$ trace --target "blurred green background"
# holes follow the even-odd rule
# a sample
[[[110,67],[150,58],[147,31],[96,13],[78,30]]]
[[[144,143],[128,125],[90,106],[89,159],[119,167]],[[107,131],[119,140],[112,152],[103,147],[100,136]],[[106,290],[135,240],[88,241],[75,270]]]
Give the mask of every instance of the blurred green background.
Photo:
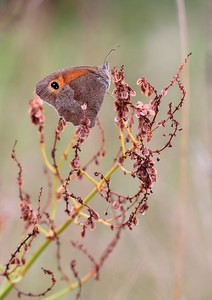
[[[33,202],[36,203],[39,188],[46,185],[45,178],[42,174],[42,160],[40,155],[37,133],[28,116],[28,102],[32,97],[36,83],[43,77],[60,68],[78,65],[101,65],[110,48],[120,45],[119,49],[109,57],[110,66],[125,64],[126,79],[131,86],[136,88],[136,80],[144,74],[159,91],[167,84],[176,71],[182,60],[177,5],[175,0],[152,1],[136,0],[99,0],[59,1],[49,0],[7,1],[0,0],[0,167],[0,212],[1,224],[0,249],[1,263],[5,263],[16,248],[23,227],[19,219],[18,194],[16,182],[17,169],[10,157],[14,141],[18,139],[17,154],[22,163],[25,181],[25,189],[33,195]],[[182,298],[175,296],[178,251],[176,241],[180,230],[179,209],[180,198],[179,177],[179,158],[180,136],[174,141],[174,147],[163,153],[158,168],[158,179],[149,203],[150,207],[147,213],[133,231],[124,231],[121,241],[105,264],[100,274],[100,281],[91,281],[83,287],[81,299],[102,299],[131,300],[146,299],[150,300],[169,299],[177,299],[208,300],[212,299],[212,222],[211,189],[212,163],[211,152],[212,148],[211,133],[212,94],[211,90],[212,70],[212,1],[185,1],[188,33],[188,52],[192,51],[192,56],[189,62],[190,86],[190,102],[188,152],[188,180],[185,213],[186,222],[182,228],[185,235],[181,277],[182,289]],[[104,171],[110,166],[114,148],[118,141],[118,135],[113,124],[114,116],[112,98],[107,95],[99,116],[105,130],[109,155],[102,163]],[[109,233],[107,229],[100,226],[98,230],[88,234],[88,247],[92,253],[100,254],[106,244]],[[32,271],[21,285],[25,291],[39,291],[49,283],[41,274],[40,267],[34,266]],[[47,147],[51,149],[53,134],[58,118],[53,108],[45,106]],[[50,269],[54,267],[55,247],[51,246],[52,259],[46,252],[41,259],[40,265]],[[70,124],[64,139],[61,143],[66,145],[74,130]],[[92,133],[90,147],[98,148],[99,142]],[[123,182],[116,179],[115,184],[119,190],[125,189]],[[68,265],[71,259],[68,246],[64,257]],[[79,232],[66,234],[66,244],[74,234],[76,240]],[[13,291],[6,299],[15,299],[16,295]],[[61,299],[74,299],[74,294],[65,296]],[[94,149],[88,148],[88,155]],[[65,215],[61,209],[61,219]],[[47,257],[51,265],[46,264]]]

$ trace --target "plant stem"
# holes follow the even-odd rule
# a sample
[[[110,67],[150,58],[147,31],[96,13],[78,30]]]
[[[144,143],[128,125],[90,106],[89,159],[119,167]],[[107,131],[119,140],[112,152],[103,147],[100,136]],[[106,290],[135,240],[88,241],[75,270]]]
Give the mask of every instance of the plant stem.
[[[33,264],[39,257],[47,247],[54,239],[52,239],[46,238],[46,239],[40,246],[34,254],[29,258],[24,266],[20,271],[20,275],[22,278]],[[104,177],[98,184],[87,196],[84,200],[85,205],[86,204],[92,199],[105,183],[105,179],[109,179],[119,166],[117,162],[107,173]],[[5,296],[9,293],[13,286],[12,282],[8,281],[5,285],[5,286],[0,289],[0,299],[4,299]],[[65,222],[56,230],[56,234],[59,235],[72,223],[74,219],[70,218]],[[89,272],[85,277],[83,277],[81,282],[83,281],[87,281],[91,276],[92,275],[88,276]],[[78,209],[78,212],[85,206],[81,205]],[[73,289],[77,287],[77,282],[75,287],[75,285],[71,286],[72,287],[71,289]],[[71,287],[66,287],[68,288],[64,289],[69,291]],[[48,298],[51,299],[56,299],[54,298]]]

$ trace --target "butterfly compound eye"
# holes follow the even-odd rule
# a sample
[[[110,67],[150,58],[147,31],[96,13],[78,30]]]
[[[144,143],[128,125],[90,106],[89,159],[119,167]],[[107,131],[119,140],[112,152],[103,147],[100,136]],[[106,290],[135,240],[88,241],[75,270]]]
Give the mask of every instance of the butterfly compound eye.
[[[54,80],[51,84],[51,87],[56,90],[59,89],[59,84],[55,81]]]

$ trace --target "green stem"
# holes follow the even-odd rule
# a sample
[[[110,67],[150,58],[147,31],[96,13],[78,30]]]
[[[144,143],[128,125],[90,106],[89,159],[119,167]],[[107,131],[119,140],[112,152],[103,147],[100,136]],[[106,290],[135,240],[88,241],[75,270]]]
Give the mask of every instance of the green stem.
[[[45,249],[49,244],[51,241],[50,239],[46,239],[41,245],[38,249],[33,256],[31,256],[25,265],[25,266],[21,269],[20,276],[24,277],[23,276],[28,270],[31,266]],[[0,290],[0,299],[2,299],[9,293],[13,286],[13,285],[9,280],[5,285],[5,287]]]
[[[23,277],[23,276],[42,253],[53,240],[54,239],[48,238],[40,245],[40,246],[37,250],[28,260],[24,266],[21,270],[19,275]],[[106,179],[102,179],[99,183],[98,186],[93,189],[87,196],[84,200],[84,203],[87,204],[96,194],[101,187],[105,184],[105,180],[109,179],[119,166],[118,162],[117,164],[116,164],[112,167],[104,177]],[[5,286],[0,289],[0,299],[4,299],[5,296],[9,293],[13,286],[12,282],[8,281],[5,285]],[[65,222],[56,230],[56,234],[59,235],[73,222],[73,218],[70,218]],[[57,293],[59,295],[60,293],[64,294],[65,290],[67,294],[67,292],[77,287],[77,283],[73,285],[72,285]],[[86,275],[87,276],[83,277],[81,282],[85,282],[86,281],[91,277]],[[79,212],[83,207],[83,205],[81,205],[78,209]],[[47,298],[50,299],[57,299],[55,298]]]

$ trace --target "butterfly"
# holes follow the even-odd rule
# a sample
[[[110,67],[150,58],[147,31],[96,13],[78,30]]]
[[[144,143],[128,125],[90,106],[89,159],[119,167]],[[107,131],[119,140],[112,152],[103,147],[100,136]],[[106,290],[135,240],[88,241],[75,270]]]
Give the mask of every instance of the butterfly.
[[[87,117],[90,121],[90,127],[95,126],[95,120],[102,104],[105,94],[109,87],[110,83],[110,70],[109,65],[106,59],[114,49],[112,49],[106,57],[103,65],[99,66],[79,66],[67,68],[57,71],[45,77],[37,83],[35,91],[35,96],[38,96],[42,100],[55,108],[59,115],[65,119],[65,121],[70,122],[75,126],[80,125],[84,112],[82,106],[87,108],[85,112]]]

